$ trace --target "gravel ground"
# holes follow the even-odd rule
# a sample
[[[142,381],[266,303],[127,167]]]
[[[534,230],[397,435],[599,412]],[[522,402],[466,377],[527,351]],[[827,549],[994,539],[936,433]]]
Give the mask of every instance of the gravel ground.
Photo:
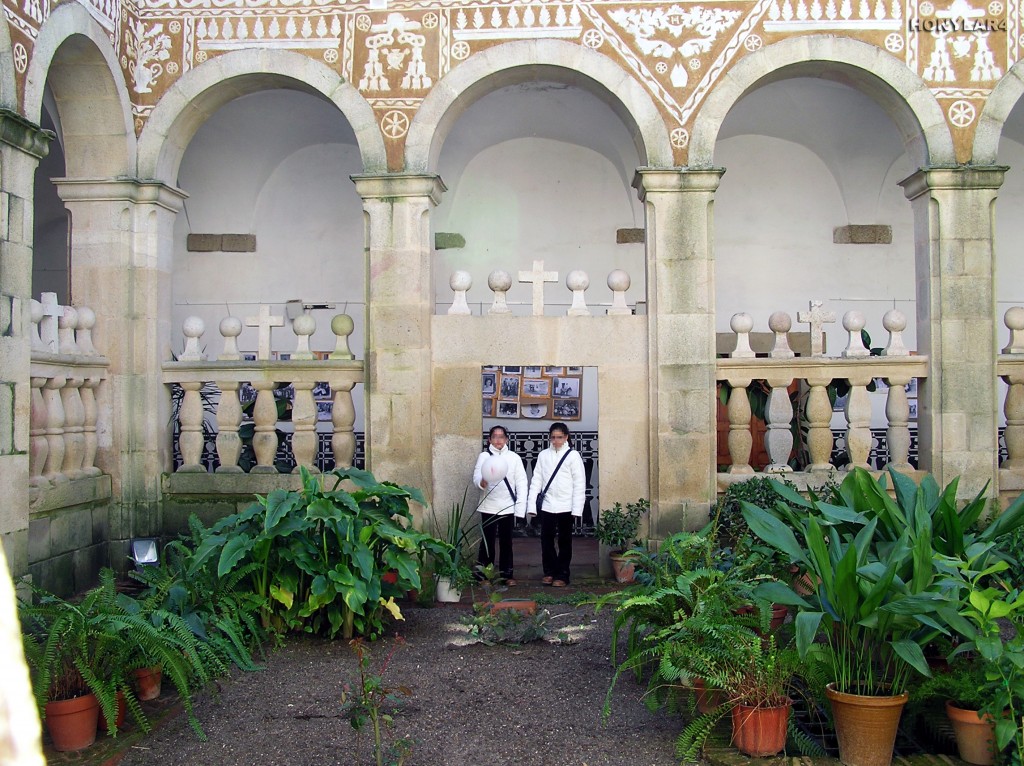
[[[411,766],[601,766],[605,765],[674,766],[673,743],[682,726],[679,719],[664,713],[648,713],[640,699],[642,690],[631,677],[623,677],[616,688],[611,719],[604,726],[599,717],[612,672],[609,660],[612,614],[608,609],[595,616],[591,607],[552,605],[550,626],[569,635],[569,643],[538,641],[524,645],[471,645],[459,618],[469,613],[465,607],[402,607],[407,620],[396,624],[404,644],[391,637],[371,645],[375,665],[394,648],[384,679],[388,685],[410,687],[411,694],[397,713],[389,741],[410,736],[415,744],[405,763]],[[221,694],[197,700],[197,714],[209,738],[199,742],[182,714],[130,749],[121,762],[123,766],[196,764],[226,766],[250,766],[270,764],[360,766],[374,764],[369,730],[358,740],[341,709],[342,684],[355,678],[356,657],[346,642],[295,637],[269,657],[264,671],[236,674],[221,683]]]

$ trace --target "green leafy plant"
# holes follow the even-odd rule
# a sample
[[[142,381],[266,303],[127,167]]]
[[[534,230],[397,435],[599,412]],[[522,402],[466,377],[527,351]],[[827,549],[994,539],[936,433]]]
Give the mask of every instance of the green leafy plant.
[[[595,536],[599,542],[610,547],[615,552],[620,552],[628,548],[639,545],[638,535],[641,518],[650,510],[650,504],[648,500],[641,498],[635,502],[627,503],[624,508],[621,503],[616,502],[611,509],[601,510],[594,530]]]
[[[419,562],[426,554],[443,563],[450,559],[450,548],[445,543],[415,529],[409,501],[427,505],[419,490],[377,480],[368,472],[353,468],[332,471],[333,488],[325,488],[326,477],[318,477],[301,467],[302,491],[275,490],[241,512],[218,521],[202,539],[188,572],[198,571],[210,557],[217,559],[217,575],[223,578],[240,568],[250,567],[246,580],[264,605],[263,624],[267,628],[353,637],[356,633],[372,638],[382,635],[384,613],[402,618],[394,598],[421,587]],[[396,575],[385,582],[383,575],[392,571]],[[341,487],[342,482],[350,482],[351,492]]]
[[[436,513],[432,508],[432,518],[434,533],[449,546],[445,555],[434,561],[435,575],[447,578],[455,590],[462,590],[472,584],[474,580],[473,557],[482,535],[479,524],[470,523],[466,505],[468,490],[468,485],[461,501],[453,503],[443,519],[439,519]]]
[[[406,737],[385,744],[385,736],[394,724],[393,711],[400,706],[404,698],[411,696],[411,690],[404,685],[392,686],[385,683],[384,676],[395,652],[402,644],[399,638],[377,669],[373,667],[371,652],[362,640],[356,638],[349,643],[357,658],[358,677],[355,683],[344,683],[341,700],[343,711],[352,727],[358,735],[369,722],[372,731],[374,759],[377,766],[384,766],[386,757],[389,766],[401,766],[412,750],[412,741]]]
[[[765,476],[756,476],[730,484],[717,502],[710,524],[710,531],[715,543],[713,558],[717,568],[727,569],[742,563],[750,568],[755,574],[778,579],[788,579],[791,575],[789,558],[777,549],[763,542],[751,532],[742,514],[742,502],[748,502],[763,507],[770,507],[780,499],[774,488],[773,480]],[[792,487],[786,480],[780,480]]]
[[[468,626],[470,635],[476,640],[489,646],[499,644],[524,644],[545,638],[549,632],[548,624],[551,614],[546,610],[538,610],[530,615],[516,609],[504,609],[492,610],[490,601],[474,605],[474,613],[461,619],[462,624]]]
[[[911,700],[914,705],[928,705],[937,701],[944,703],[949,700],[957,707],[968,710],[979,710],[987,703],[986,688],[986,664],[979,658],[967,658],[960,656],[950,663],[948,669],[938,672],[914,685],[911,690]]]

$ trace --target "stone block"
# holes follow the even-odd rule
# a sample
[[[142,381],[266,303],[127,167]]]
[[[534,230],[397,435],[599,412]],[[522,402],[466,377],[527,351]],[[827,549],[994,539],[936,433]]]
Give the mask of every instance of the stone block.
[[[29,565],[28,570],[35,585],[58,596],[66,598],[74,595],[74,561],[71,553],[66,553],[46,560]]]
[[[14,450],[15,442],[15,430],[18,425],[15,421],[15,384],[8,382],[0,382],[0,456],[11,454]]]
[[[257,241],[255,235],[247,234],[223,234],[221,246],[224,252],[257,252]]]
[[[446,232],[436,232],[434,239],[434,248],[437,250],[463,248],[467,245],[465,239],[461,234]]]
[[[222,235],[216,234],[188,234],[186,245],[187,252],[217,252],[222,250]]]
[[[75,593],[82,593],[98,584],[98,574],[100,569],[108,565],[107,551],[105,543],[81,548],[73,552],[71,559],[74,583],[73,587]]]
[[[44,516],[30,519],[27,540],[28,546],[27,555],[29,563],[35,563],[45,560],[51,556],[50,535],[50,517]]]
[[[92,538],[92,522],[90,509],[76,509],[72,510],[63,510],[54,514],[51,518],[51,551],[55,556],[71,552],[81,547],[90,545],[94,542]]]
[[[643,228],[621,228],[616,230],[616,244],[644,243],[646,238],[646,230]]]
[[[835,227],[833,231],[833,243],[838,244],[892,244],[892,227],[888,225],[849,224],[845,226]]]

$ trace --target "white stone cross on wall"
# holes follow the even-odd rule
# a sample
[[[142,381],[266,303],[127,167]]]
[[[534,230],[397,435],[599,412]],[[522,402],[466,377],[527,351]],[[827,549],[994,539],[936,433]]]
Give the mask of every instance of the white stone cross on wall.
[[[810,324],[810,334],[811,356],[816,357],[824,356],[823,345],[823,334],[822,330],[824,323],[836,323],[836,312],[822,311],[823,300],[813,300],[809,302],[810,311],[797,313],[798,322]]]
[[[523,271],[519,271],[519,281],[533,283],[533,316],[541,316],[544,314],[544,283],[549,282],[558,282],[558,272],[545,272],[543,269],[544,262],[535,260],[533,263],[533,272]]]
[[[44,292],[41,296],[41,301],[43,316],[39,324],[40,337],[43,345],[48,352],[57,354],[59,349],[58,334],[58,320],[63,314],[63,308],[58,303],[56,293],[52,292]]]
[[[271,316],[269,306],[261,305],[259,309],[259,317],[247,317],[245,321],[246,326],[259,328],[257,359],[262,360],[269,360],[271,356],[271,327],[284,327],[284,316]]]

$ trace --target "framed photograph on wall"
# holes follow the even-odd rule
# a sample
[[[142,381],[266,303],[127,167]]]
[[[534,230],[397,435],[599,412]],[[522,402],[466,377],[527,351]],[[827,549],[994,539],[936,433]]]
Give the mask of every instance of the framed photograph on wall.
[[[331,387],[328,382],[317,382],[312,389],[312,394],[315,400],[330,400],[332,395]]]
[[[500,388],[500,398],[503,400],[518,400],[520,395],[520,376],[506,375],[502,374]]]
[[[550,400],[545,398],[536,401],[525,399],[520,401],[520,417],[530,419],[544,419],[549,417],[550,405]]]
[[[527,366],[523,368],[523,373],[524,377],[537,378],[542,375],[543,368],[540,366]]]
[[[333,402],[329,401],[316,401],[317,411],[317,421],[330,421],[332,418],[333,406]]]
[[[572,376],[582,376],[583,372],[583,366],[567,366],[566,369],[566,374]]]
[[[482,413],[483,417],[494,417],[495,413],[495,399],[491,398],[482,398]]]
[[[553,412],[556,419],[569,421],[574,420],[579,420],[581,417],[580,399],[555,399],[553,405]]]
[[[550,377],[559,376],[565,374],[564,367],[546,366],[544,369],[544,375]]]
[[[521,374],[521,370],[522,370],[521,366],[504,366],[502,371],[507,374]]]
[[[482,387],[481,392],[483,396],[487,397],[494,396],[496,392],[496,382],[497,374],[494,372],[484,372],[482,375]]]
[[[546,398],[550,396],[551,388],[551,380],[542,378],[524,378],[522,384],[522,397],[542,398]]]
[[[552,396],[556,398],[573,398],[578,400],[580,395],[580,378],[560,377],[555,377],[553,381]]]
[[[497,417],[502,418],[519,418],[519,402],[511,402],[499,401],[498,406]]]

